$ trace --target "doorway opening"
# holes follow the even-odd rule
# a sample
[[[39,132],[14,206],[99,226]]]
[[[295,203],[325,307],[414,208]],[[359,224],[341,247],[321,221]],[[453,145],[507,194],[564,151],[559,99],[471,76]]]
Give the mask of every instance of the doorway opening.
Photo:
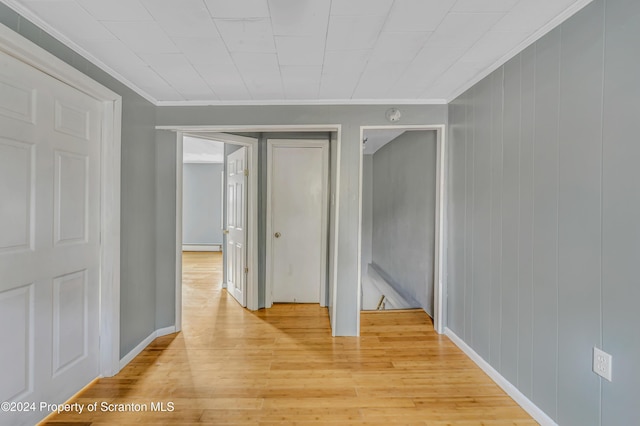
[[[173,130],[177,132],[176,204],[176,296],[176,330],[181,330],[182,306],[182,275],[183,211],[184,184],[183,148],[185,137],[193,137],[225,143],[227,147],[235,145],[246,148],[246,170],[247,186],[244,192],[246,196],[246,267],[242,268],[246,279],[244,287],[244,298],[247,310],[255,310],[270,306],[269,290],[266,285],[266,268],[269,263],[265,257],[267,242],[266,224],[267,220],[267,148],[269,139],[312,140],[323,137],[329,151],[326,163],[328,180],[326,187],[327,200],[331,199],[332,203],[327,202],[325,215],[329,223],[324,231],[327,236],[324,250],[325,294],[318,299],[321,305],[329,307],[329,317],[333,325],[335,316],[335,303],[332,303],[335,296],[337,245],[337,193],[339,186],[339,178],[338,174],[340,145],[340,125],[312,125],[310,126],[241,126],[237,127],[217,126],[157,127],[161,130]],[[227,245],[229,233],[223,232],[222,250],[227,258],[230,254]],[[225,284],[229,284],[230,269],[225,261]],[[230,231],[228,220],[223,219],[224,231]],[[229,214],[229,207],[222,208]]]
[[[374,126],[361,128],[361,205],[359,289],[359,311],[368,311],[418,308],[423,310],[433,319],[436,332],[443,333],[443,303],[444,208],[444,126]]]

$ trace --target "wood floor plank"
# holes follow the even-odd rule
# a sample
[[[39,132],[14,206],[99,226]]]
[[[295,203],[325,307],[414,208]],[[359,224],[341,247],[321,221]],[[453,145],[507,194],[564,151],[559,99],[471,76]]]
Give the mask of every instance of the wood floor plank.
[[[361,337],[331,337],[327,309],[311,304],[276,304],[270,310],[246,311],[221,288],[222,262],[220,253],[184,253],[183,262],[183,332],[157,338],[115,377],[100,379],[77,395],[75,402],[87,405],[96,401],[112,404],[130,404],[173,403],[174,411],[66,413],[49,417],[44,425],[98,426],[103,425],[250,425],[254,426],[293,425],[358,425],[477,426],[535,425],[534,421],[483,372],[447,338],[434,332],[431,319],[422,311],[378,312],[362,313]]]

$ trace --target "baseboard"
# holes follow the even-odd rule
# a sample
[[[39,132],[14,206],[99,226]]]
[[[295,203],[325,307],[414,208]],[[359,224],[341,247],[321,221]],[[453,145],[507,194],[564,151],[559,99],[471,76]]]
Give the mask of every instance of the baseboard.
[[[542,426],[559,426],[552,419],[531,401],[478,354],[450,329],[445,327],[445,335],[468,356],[499,386]]]
[[[170,334],[175,332],[175,326],[171,326],[156,330],[153,332],[141,342],[133,349],[120,360],[120,371],[129,363],[149,345],[154,340],[158,337]]]
[[[186,251],[207,252],[213,252],[222,251],[222,244],[182,244],[182,251]]]

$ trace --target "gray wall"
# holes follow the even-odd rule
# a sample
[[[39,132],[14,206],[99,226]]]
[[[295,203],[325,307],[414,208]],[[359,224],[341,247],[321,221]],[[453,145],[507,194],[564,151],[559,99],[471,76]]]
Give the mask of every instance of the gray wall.
[[[337,282],[335,331],[336,335],[356,335],[359,331],[357,327],[359,313],[357,309],[358,287],[357,276],[359,265],[357,257],[359,208],[359,189],[360,125],[388,125],[384,112],[391,106],[378,105],[372,106],[263,106],[157,107],[157,125],[285,125],[308,124],[341,124],[341,140],[339,173],[341,181],[338,188],[339,196],[336,202],[339,207],[337,220],[338,226],[338,257],[336,266],[338,278]],[[425,124],[447,124],[447,105],[393,105],[403,112],[400,125]],[[174,262],[173,257],[167,257],[164,262]],[[157,164],[161,169],[165,164]]]
[[[222,206],[222,180],[223,164],[203,163],[184,163],[183,168],[183,244],[222,244],[221,212]]]
[[[0,2],[0,22],[123,97],[122,123],[121,230],[121,340],[120,355],[126,354],[157,328],[156,319],[156,174],[155,107],[144,99],[16,13]]]
[[[434,256],[436,184],[436,131],[407,131],[382,147],[373,154],[372,193],[372,262],[390,278],[390,284],[409,302],[417,302],[429,315],[433,316],[433,278]]]
[[[633,0],[595,1],[450,104],[450,152],[448,326],[531,400],[561,425],[640,425],[636,396],[640,394],[640,340],[635,326],[640,323],[638,269],[640,254],[640,205],[637,124],[640,114],[640,2]],[[613,355],[613,383],[601,379],[591,371],[593,345]]]

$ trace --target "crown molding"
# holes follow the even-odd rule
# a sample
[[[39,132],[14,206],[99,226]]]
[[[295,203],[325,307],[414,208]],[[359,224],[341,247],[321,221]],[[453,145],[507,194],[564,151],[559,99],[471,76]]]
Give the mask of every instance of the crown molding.
[[[186,101],[160,101],[155,104],[160,107],[183,106],[311,106],[315,105],[322,106],[357,105],[447,105],[446,99],[343,99],[330,99],[308,100],[300,99],[302,100],[248,100],[230,101],[208,100]]]

